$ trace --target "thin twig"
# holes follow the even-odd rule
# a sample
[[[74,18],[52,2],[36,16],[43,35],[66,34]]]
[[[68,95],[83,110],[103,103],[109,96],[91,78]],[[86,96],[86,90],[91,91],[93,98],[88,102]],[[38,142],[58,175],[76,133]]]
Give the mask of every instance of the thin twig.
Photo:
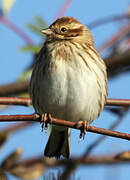
[[[78,166],[78,164],[68,164],[65,169],[61,176],[60,180],[67,180],[69,178],[73,171],[74,172]],[[97,139],[91,144],[90,145],[86,150],[82,157],[83,160],[85,158],[88,157],[92,150],[102,142],[107,136],[101,136]],[[116,122],[113,123],[109,128],[109,129],[113,130],[114,128],[118,126],[123,119],[124,118],[124,114],[126,111],[122,113],[121,113],[119,117]],[[125,109],[128,110],[128,109],[129,108]]]
[[[130,99],[119,99],[107,98],[107,100],[106,105],[109,106],[126,106],[126,107],[130,106]]]
[[[111,22],[118,21],[126,19],[130,19],[130,16],[126,14],[122,14],[124,15],[117,15],[108,17],[93,21],[92,23],[88,24],[88,27],[91,29],[93,29],[101,25]]]
[[[21,160],[16,162],[10,166],[6,169],[6,165],[3,169],[3,167],[1,167],[1,172],[5,171],[15,175],[17,174],[18,177],[20,177],[21,172],[27,173],[32,171],[29,170],[33,170],[39,173],[40,172],[40,175],[44,173],[47,168],[64,167],[70,166],[73,165],[85,165],[83,166],[92,165],[97,165],[95,166],[104,165],[119,164],[128,163],[129,165],[130,161],[130,151],[125,151],[119,154],[110,155],[100,156],[89,156],[84,158],[80,157],[73,157],[69,159],[56,159],[48,158],[41,156],[29,159],[27,159]],[[6,160],[5,159],[6,163],[8,162],[7,158]],[[63,178],[64,179],[66,179],[67,176]],[[40,168],[40,171],[39,170]]]
[[[85,152],[82,157],[83,160],[85,158],[88,157],[92,150],[104,140],[107,136],[102,136],[100,137],[91,144],[90,145]],[[68,164],[62,175],[60,180],[67,180],[70,176],[75,170],[78,166],[78,164],[71,165],[71,166]],[[124,116],[124,114],[126,111],[122,113],[121,113],[119,117],[116,122],[115,122],[108,128],[111,130],[112,130],[119,125],[122,120],[123,120]],[[129,108],[125,109],[128,110],[128,109]]]
[[[73,0],[65,0],[63,4],[57,13],[53,20],[54,21],[59,18],[63,16],[71,4]]]
[[[21,82],[16,82],[5,85],[0,86],[0,96],[7,96],[21,93],[28,92],[29,85],[29,81],[25,81]]]
[[[84,157],[88,156],[94,148],[98,146],[107,136],[102,136],[97,139],[91,144],[90,145],[87,149],[85,153],[84,152]],[[128,109],[126,109],[117,119],[112,125],[109,125],[111,126],[107,129],[111,130],[115,129],[122,121],[124,119],[124,115],[128,114],[125,112],[127,111],[128,113]]]
[[[60,175],[60,180],[68,180],[70,176],[75,170],[78,165],[76,163],[72,162],[67,164],[65,169],[61,176]]]
[[[119,29],[121,30],[117,33],[115,33],[117,34],[109,39],[104,43],[97,49],[99,53],[100,52],[101,53],[103,51],[107,48],[111,47],[113,45],[122,37],[126,34],[129,33],[130,29],[130,25],[129,24],[127,25],[122,29]]]
[[[17,105],[30,106],[31,104],[31,100],[29,98],[17,97],[0,97],[0,105]]]
[[[78,165],[85,165],[83,166],[92,165],[106,165],[126,163],[130,163],[130,151],[125,151],[121,153],[113,155],[97,156],[89,156],[84,158],[80,157],[73,157],[69,159],[56,159],[48,158],[41,156],[30,159],[26,159],[22,160],[16,162],[10,166],[6,169],[6,165],[4,168],[1,166],[2,170],[1,172],[6,171],[15,175],[17,174],[19,178],[20,176],[21,178],[20,174],[22,172],[26,173],[28,172],[32,172],[29,170],[33,170],[39,173],[40,172],[40,175],[44,173],[46,168],[61,167],[68,167],[72,165],[74,166]],[[67,175],[63,177],[64,176],[59,177],[60,179],[65,180],[69,175],[65,174]],[[4,164],[6,164],[11,156],[10,154],[10,157],[6,159],[4,162],[7,162]],[[14,153],[12,154],[17,155],[16,153],[14,154]],[[40,171],[37,170],[39,170],[40,167]],[[18,154],[19,156],[19,153]]]
[[[28,126],[32,125],[32,123],[28,122],[24,122],[22,123],[18,123],[11,126],[7,127],[4,129],[2,129],[2,132],[7,132],[8,134],[12,134],[11,133],[19,130]]]
[[[30,106],[32,103],[30,99],[29,98],[17,97],[0,97],[0,104],[5,105],[19,105]]]
[[[126,67],[127,69],[129,68],[130,70],[130,50],[127,50],[127,51],[119,55],[117,55],[114,57],[110,56],[110,57],[104,59],[105,65],[106,63],[107,69],[108,77],[114,77],[115,75],[125,71]]]
[[[22,121],[31,122],[41,122],[41,117],[37,114],[31,114],[29,115],[0,115],[0,122],[9,122],[13,121],[12,122],[16,121],[18,122]],[[90,132],[101,134],[114,137],[123,139],[130,140],[130,134],[124,133],[119,132],[106,129],[102,128],[100,128],[92,126],[88,126],[86,130]],[[64,127],[72,128],[76,129],[81,130],[84,128],[84,123],[80,122],[77,123],[69,121],[53,118],[50,119],[52,120],[48,119],[47,118],[47,123],[49,123],[55,125],[66,126]]]
[[[18,35],[29,45],[34,45],[34,43],[30,37],[20,28],[16,25],[14,24],[8,19],[4,16],[0,16],[0,22],[6,26]]]
[[[30,99],[31,98],[16,97],[0,97],[0,104],[3,105],[19,105],[30,106],[32,103]],[[130,106],[130,99],[119,99],[107,98],[106,106],[126,106],[126,107]]]
[[[80,157],[72,157],[69,159],[56,159],[48,158],[41,156],[30,159],[27,159],[19,161],[17,165],[16,163],[16,166],[20,165],[21,166],[27,166],[31,164],[40,163],[42,163],[44,166],[49,168],[58,166],[62,166],[70,164],[86,165],[112,165],[110,164],[130,163],[130,151],[124,151],[124,152],[117,154],[112,155],[96,156],[89,156],[84,158]]]

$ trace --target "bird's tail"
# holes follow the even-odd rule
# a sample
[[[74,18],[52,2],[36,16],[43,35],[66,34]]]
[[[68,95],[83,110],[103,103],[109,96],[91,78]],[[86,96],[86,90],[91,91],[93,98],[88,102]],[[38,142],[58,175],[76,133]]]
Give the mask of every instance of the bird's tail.
[[[70,130],[68,127],[66,130],[62,131],[57,131],[53,126],[52,129],[49,139],[45,148],[44,155],[48,157],[53,157],[60,158],[61,155],[65,157],[65,158],[69,158],[70,154]]]

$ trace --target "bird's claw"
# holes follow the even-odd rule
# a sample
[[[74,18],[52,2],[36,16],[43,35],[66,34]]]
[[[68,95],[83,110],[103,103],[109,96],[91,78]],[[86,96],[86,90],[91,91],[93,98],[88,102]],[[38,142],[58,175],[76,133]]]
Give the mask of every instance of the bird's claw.
[[[45,113],[43,114],[42,114],[41,118],[41,122],[42,126],[41,124],[42,130],[43,132],[43,129],[47,129],[49,121],[50,123],[52,119],[51,114]]]
[[[80,139],[83,138],[84,140],[86,133],[87,129],[89,124],[88,125],[87,121],[81,121],[82,123],[82,128],[80,132]]]

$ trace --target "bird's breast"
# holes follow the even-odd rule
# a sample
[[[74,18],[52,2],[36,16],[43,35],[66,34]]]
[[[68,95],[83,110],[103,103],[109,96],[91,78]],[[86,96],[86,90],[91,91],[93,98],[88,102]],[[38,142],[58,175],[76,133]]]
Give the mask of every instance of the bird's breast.
[[[105,85],[105,79],[97,79],[100,77],[101,73],[100,69],[93,63],[90,66],[91,57],[87,54],[77,51],[77,52],[73,50],[73,54],[69,53],[71,58],[66,59],[59,55],[56,56],[55,51],[52,55],[46,70],[42,78],[42,70],[38,73],[36,74],[37,78],[37,89],[38,93],[34,97],[36,98],[35,102],[38,102],[34,106],[40,114],[45,112],[50,113],[55,117],[71,121],[86,120],[90,122],[98,116],[104,105],[105,101],[105,90],[100,88]],[[98,78],[96,74],[100,75]],[[39,67],[40,69],[43,67]]]

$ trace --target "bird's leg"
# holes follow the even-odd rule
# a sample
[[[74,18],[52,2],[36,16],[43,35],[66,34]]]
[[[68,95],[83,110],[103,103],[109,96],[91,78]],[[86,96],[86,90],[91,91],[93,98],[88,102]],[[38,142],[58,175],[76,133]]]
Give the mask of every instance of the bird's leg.
[[[43,113],[45,114],[42,114],[41,119],[41,124],[42,122],[41,128],[42,126],[42,132],[44,127],[46,130],[48,126],[48,123],[52,121],[52,119],[51,114],[47,113]]]
[[[88,130],[89,122],[88,124],[86,120],[83,121],[78,121],[80,122],[77,122],[81,124],[82,122],[82,129],[80,131],[80,139],[83,137],[84,140],[86,133],[87,128]]]

